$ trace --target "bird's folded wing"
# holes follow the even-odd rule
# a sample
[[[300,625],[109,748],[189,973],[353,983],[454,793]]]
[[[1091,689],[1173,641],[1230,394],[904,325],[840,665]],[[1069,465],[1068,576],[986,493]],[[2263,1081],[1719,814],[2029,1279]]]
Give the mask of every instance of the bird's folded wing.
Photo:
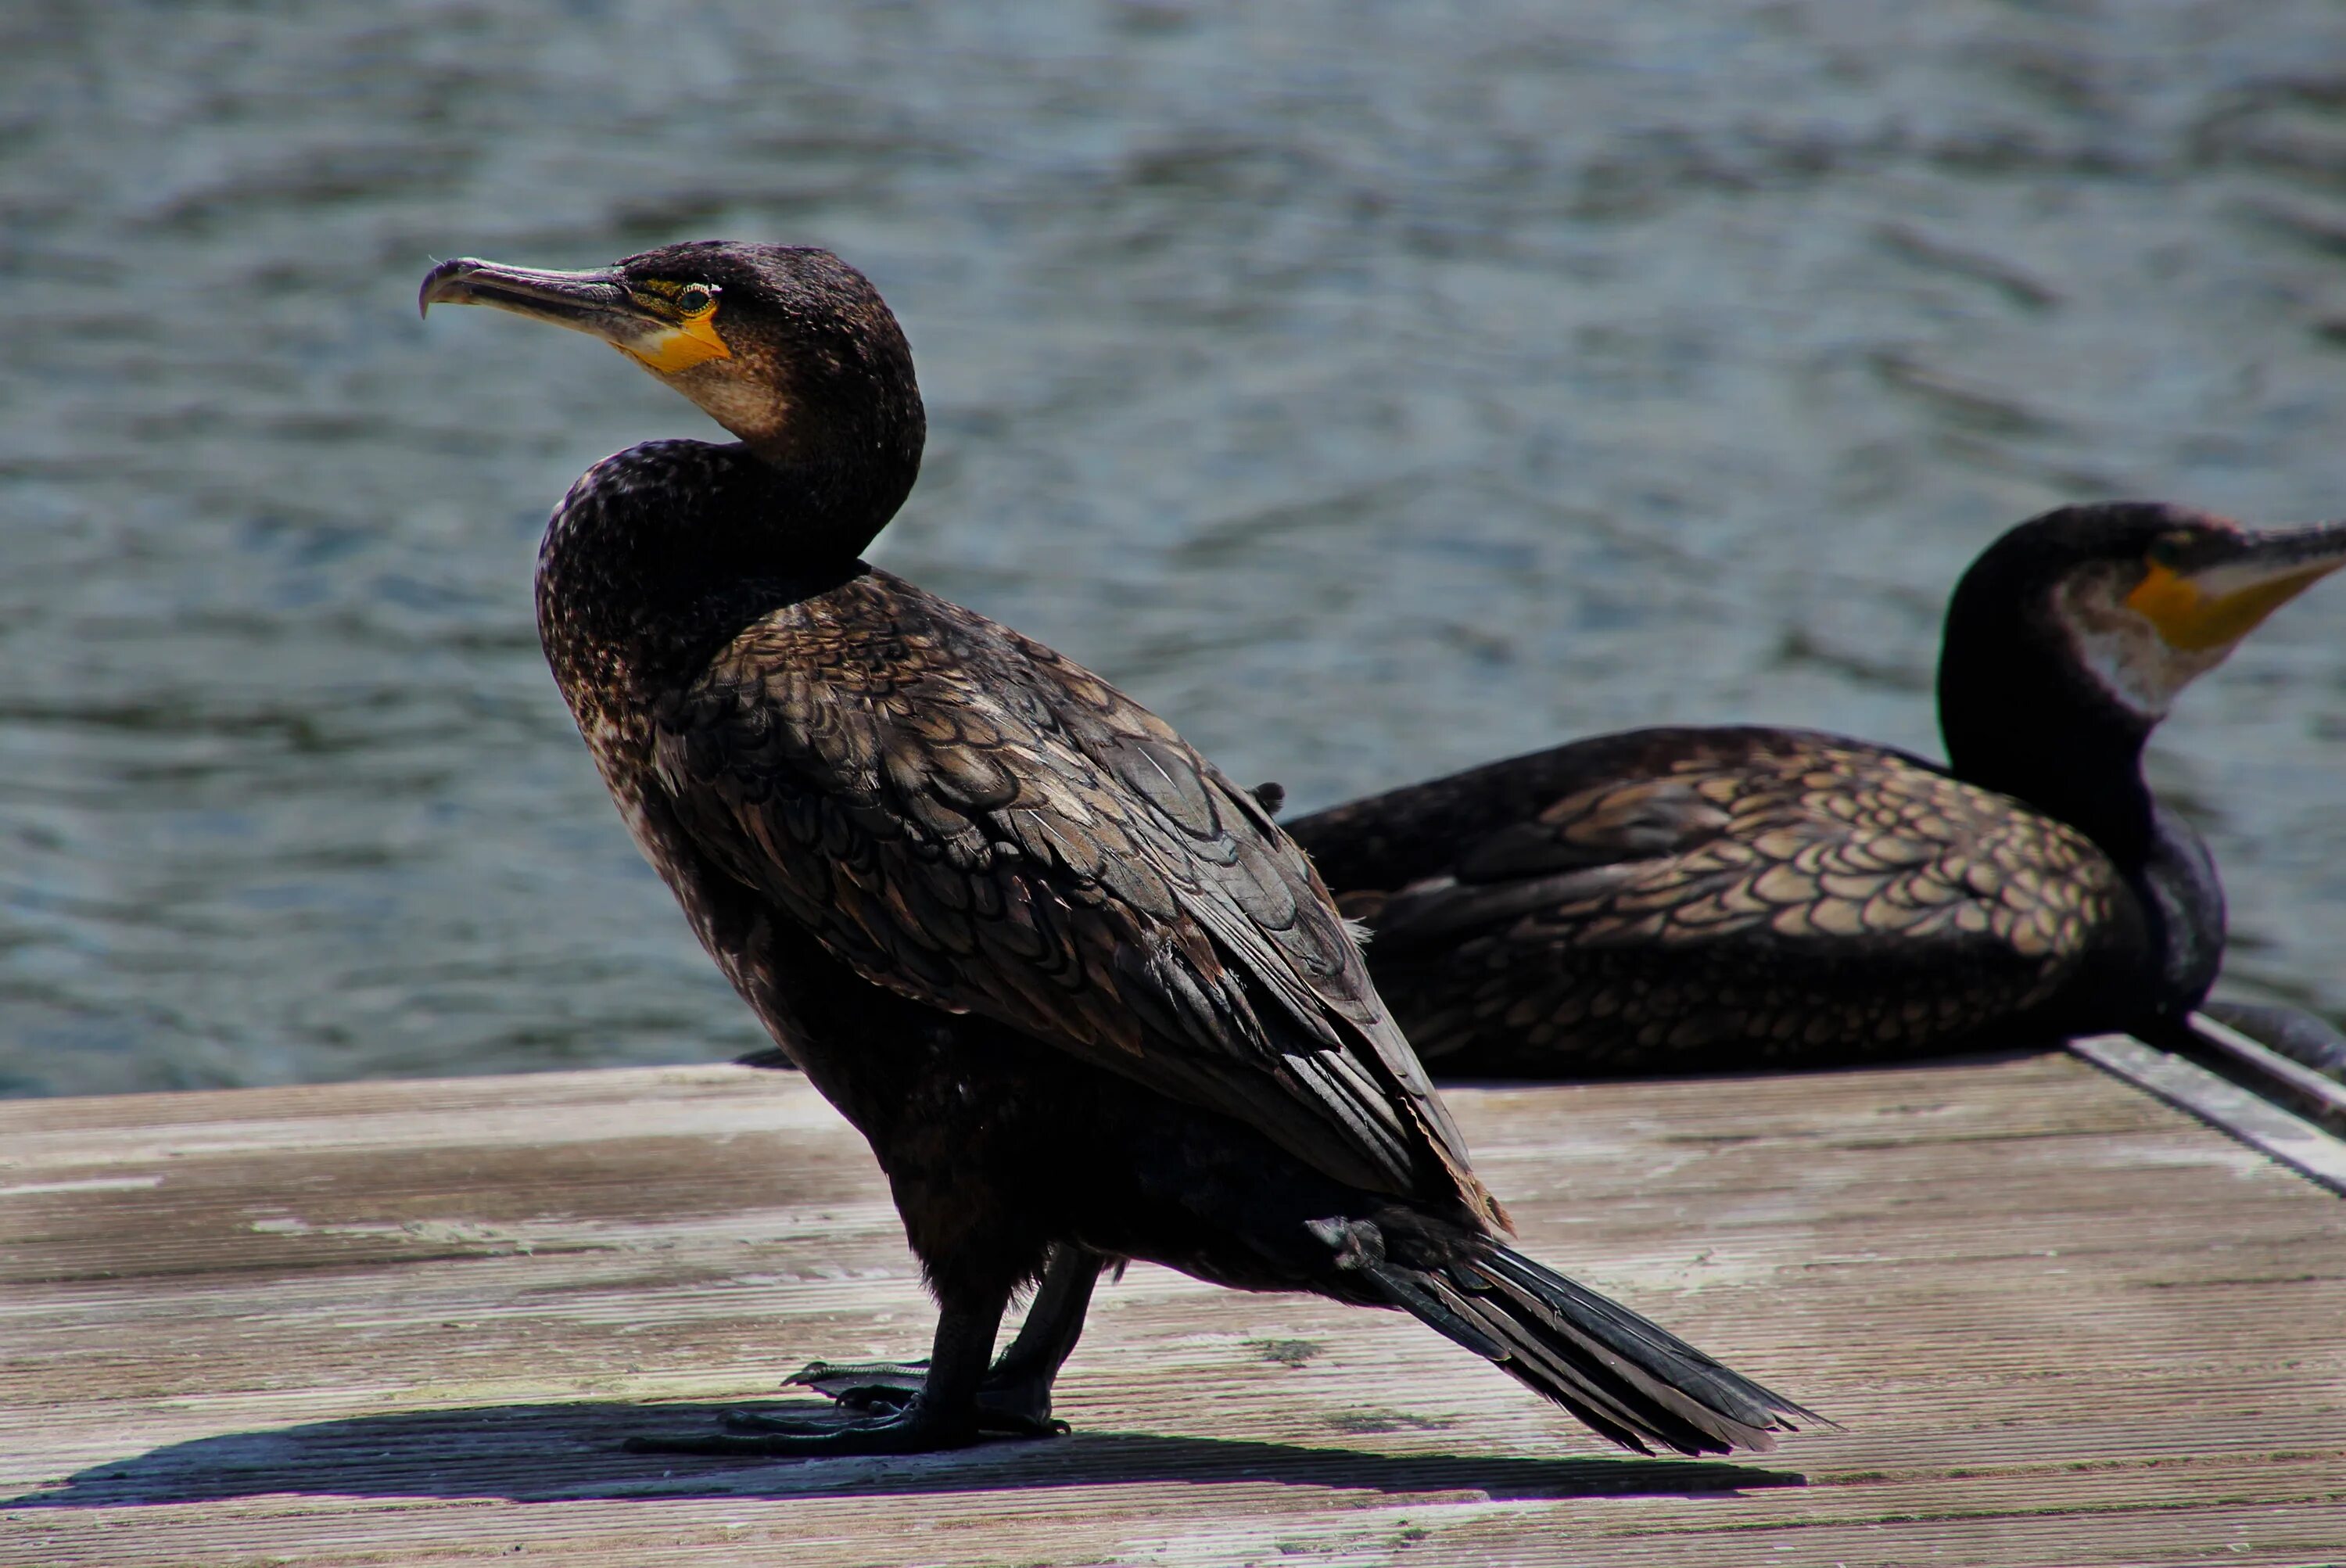
[[[745,630],[658,719],[657,764],[688,831],[718,863],[774,901],[868,979],[936,1007],[985,1015],[1155,1089],[1245,1120],[1331,1176],[1378,1190],[1428,1196],[1446,1186],[1489,1213],[1448,1115],[1375,994],[1354,943],[1309,865],[1248,793],[1234,788],[1165,725],[1099,678],[981,617],[875,572],[832,592],[861,602],[784,607]]]
[[[2011,801],[1892,752],[1853,748],[1719,759],[1683,759],[1668,772],[1593,784],[1465,847],[1448,871],[1396,890],[1347,897],[1344,908],[1372,923],[1382,952],[1443,949],[1479,936],[1538,947],[1560,942],[1584,952],[1630,947],[1695,950],[1728,943],[1871,942],[2004,952],[2015,1003],[2049,988],[2077,957],[2118,891],[2106,860],[2081,836]]]

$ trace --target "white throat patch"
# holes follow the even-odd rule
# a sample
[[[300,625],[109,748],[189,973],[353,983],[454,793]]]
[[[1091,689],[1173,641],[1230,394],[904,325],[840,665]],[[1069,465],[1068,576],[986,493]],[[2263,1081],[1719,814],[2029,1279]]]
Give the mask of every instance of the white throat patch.
[[[2080,664],[2115,701],[2152,725],[2165,718],[2178,692],[2229,656],[2230,645],[2198,651],[2178,650],[2168,643],[2149,619],[2123,602],[2134,585],[2132,571],[2116,567],[2081,573],[2062,582],[2055,591],[2053,607]]]

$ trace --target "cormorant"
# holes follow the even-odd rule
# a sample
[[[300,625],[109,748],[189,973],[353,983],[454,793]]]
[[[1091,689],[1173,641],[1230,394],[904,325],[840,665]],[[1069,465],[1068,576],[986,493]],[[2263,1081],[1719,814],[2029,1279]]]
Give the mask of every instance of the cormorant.
[[[462,259],[432,269],[420,301],[484,304],[599,336],[716,418],[739,442],[652,441],[595,463],[553,513],[538,562],[538,628],[557,683],[637,842],[670,886],[701,941],[787,1054],[871,1143],[941,1309],[928,1372],[896,1383],[902,1409],[874,1422],[636,1440],[668,1451],[795,1454],[916,1451],[971,1441],[983,1427],[1047,1431],[1050,1385],[1104,1260],[1145,1257],[1237,1288],[1298,1289],[1412,1313],[1624,1445],[1704,1452],[1766,1447],[1801,1409],[1521,1254],[1319,880],[1265,811],[1138,704],[1053,651],[859,559],[913,484],[925,426],[909,351],[892,315],[863,276],[822,249],[704,241],[663,248],[586,272],[540,271]],[[986,1363],[1007,1302],[1057,1257],[1021,1340],[989,1380]]]
[[[2183,686],[2218,664],[2266,615],[2346,561],[2346,524],[2264,533],[2169,504],[2125,503],[2064,507],[2014,527],[1983,553],[1956,586],[1946,619],[1937,691],[1948,765],[1834,735],[1765,728],[1649,728],[1598,737],[1342,805],[1289,823],[1348,913],[1372,926],[1371,973],[1423,1059],[1438,1074],[1556,1076],[1827,1064],[2121,1031],[2171,1038],[2214,981],[2224,946],[2224,897],[2201,838],[2147,789],[2139,765],[2145,742]],[[2317,1056],[2335,1035],[2309,1017],[2294,1033]]]

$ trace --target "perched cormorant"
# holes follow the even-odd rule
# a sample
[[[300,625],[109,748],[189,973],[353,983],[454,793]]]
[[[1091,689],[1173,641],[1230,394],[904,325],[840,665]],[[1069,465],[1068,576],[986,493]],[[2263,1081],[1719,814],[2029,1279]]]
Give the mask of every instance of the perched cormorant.
[[[739,442],[653,441],[595,463],[554,512],[538,561],[538,627],[558,684],[638,843],[674,891],[699,938],[788,1055],[871,1143],[942,1311],[925,1378],[897,1380],[901,1410],[872,1422],[637,1440],[641,1446],[697,1452],[908,1452],[966,1442],[985,1428],[1048,1431],[1048,1391],[1103,1260],[1144,1257],[1238,1288],[1302,1290],[1412,1313],[1624,1445],[1704,1452],[1766,1447],[1801,1409],[1515,1251],[1446,1111],[1382,1003],[1324,887],[1253,796],[1233,787],[1154,715],[1054,652],[858,559],[913,485],[925,427],[908,348],[892,314],[862,274],[821,250],[709,241],[669,247],[587,272],[537,271],[462,259],[432,270],[420,301],[484,304],[601,337],[716,418]],[[1056,1255],[1028,1328],[990,1380],[986,1365],[1006,1303]]]
[[[1980,556],[1957,585],[1947,616],[1937,690],[1948,766],[1836,735],[1760,728],[1651,728],[1595,738],[1340,806],[1288,824],[1348,913],[1372,926],[1371,973],[1423,1059],[1436,1074],[1547,1076],[1825,1064],[2114,1031],[2168,1036],[2204,999],[2223,954],[2224,903],[2212,860],[2195,830],[2152,798],[2139,768],[2144,743],[2183,686],[2220,662],[2270,612],[2346,561],[2346,524],[2264,533],[2168,504],[2067,506],[2012,528]],[[2306,1018],[2314,1054],[2331,1032]]]

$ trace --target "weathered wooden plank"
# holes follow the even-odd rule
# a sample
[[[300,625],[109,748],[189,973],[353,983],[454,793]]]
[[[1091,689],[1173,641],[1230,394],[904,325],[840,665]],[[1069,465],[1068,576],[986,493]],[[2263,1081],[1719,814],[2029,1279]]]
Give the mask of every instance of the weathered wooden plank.
[[[2174,1054],[2123,1035],[2101,1035],[2073,1041],[2070,1048],[2091,1062],[2251,1145],[2334,1191],[2346,1195],[2346,1143],[2264,1097]],[[2256,1065],[2257,1069],[2317,1105],[2346,1108],[2346,1089],[2211,1020],[2195,1018],[2194,1027],[2203,1040]]]
[[[2253,1074],[2252,1083],[2281,1088],[2318,1111],[2346,1116],[2346,1084],[2292,1059],[2249,1035],[2205,1013],[2193,1013],[2188,1023],[2201,1045],[2212,1048]]]
[[[1298,1298],[1237,1296],[1146,1267],[1105,1290],[1060,1396],[1074,1438],[917,1459],[740,1464],[625,1455],[619,1436],[761,1400],[802,1359],[907,1352],[925,1340],[930,1310],[869,1156],[799,1079],[720,1067],[0,1105],[0,1564],[458,1563],[499,1557],[582,1564],[1250,1563],[2315,1563],[2346,1558],[2346,1205],[2260,1156],[2074,1060],[2047,1055],[1799,1077],[1458,1091],[1459,1119],[1533,1247],[1847,1423],[1735,1464],[1612,1457],[1494,1371],[1405,1320]]]

